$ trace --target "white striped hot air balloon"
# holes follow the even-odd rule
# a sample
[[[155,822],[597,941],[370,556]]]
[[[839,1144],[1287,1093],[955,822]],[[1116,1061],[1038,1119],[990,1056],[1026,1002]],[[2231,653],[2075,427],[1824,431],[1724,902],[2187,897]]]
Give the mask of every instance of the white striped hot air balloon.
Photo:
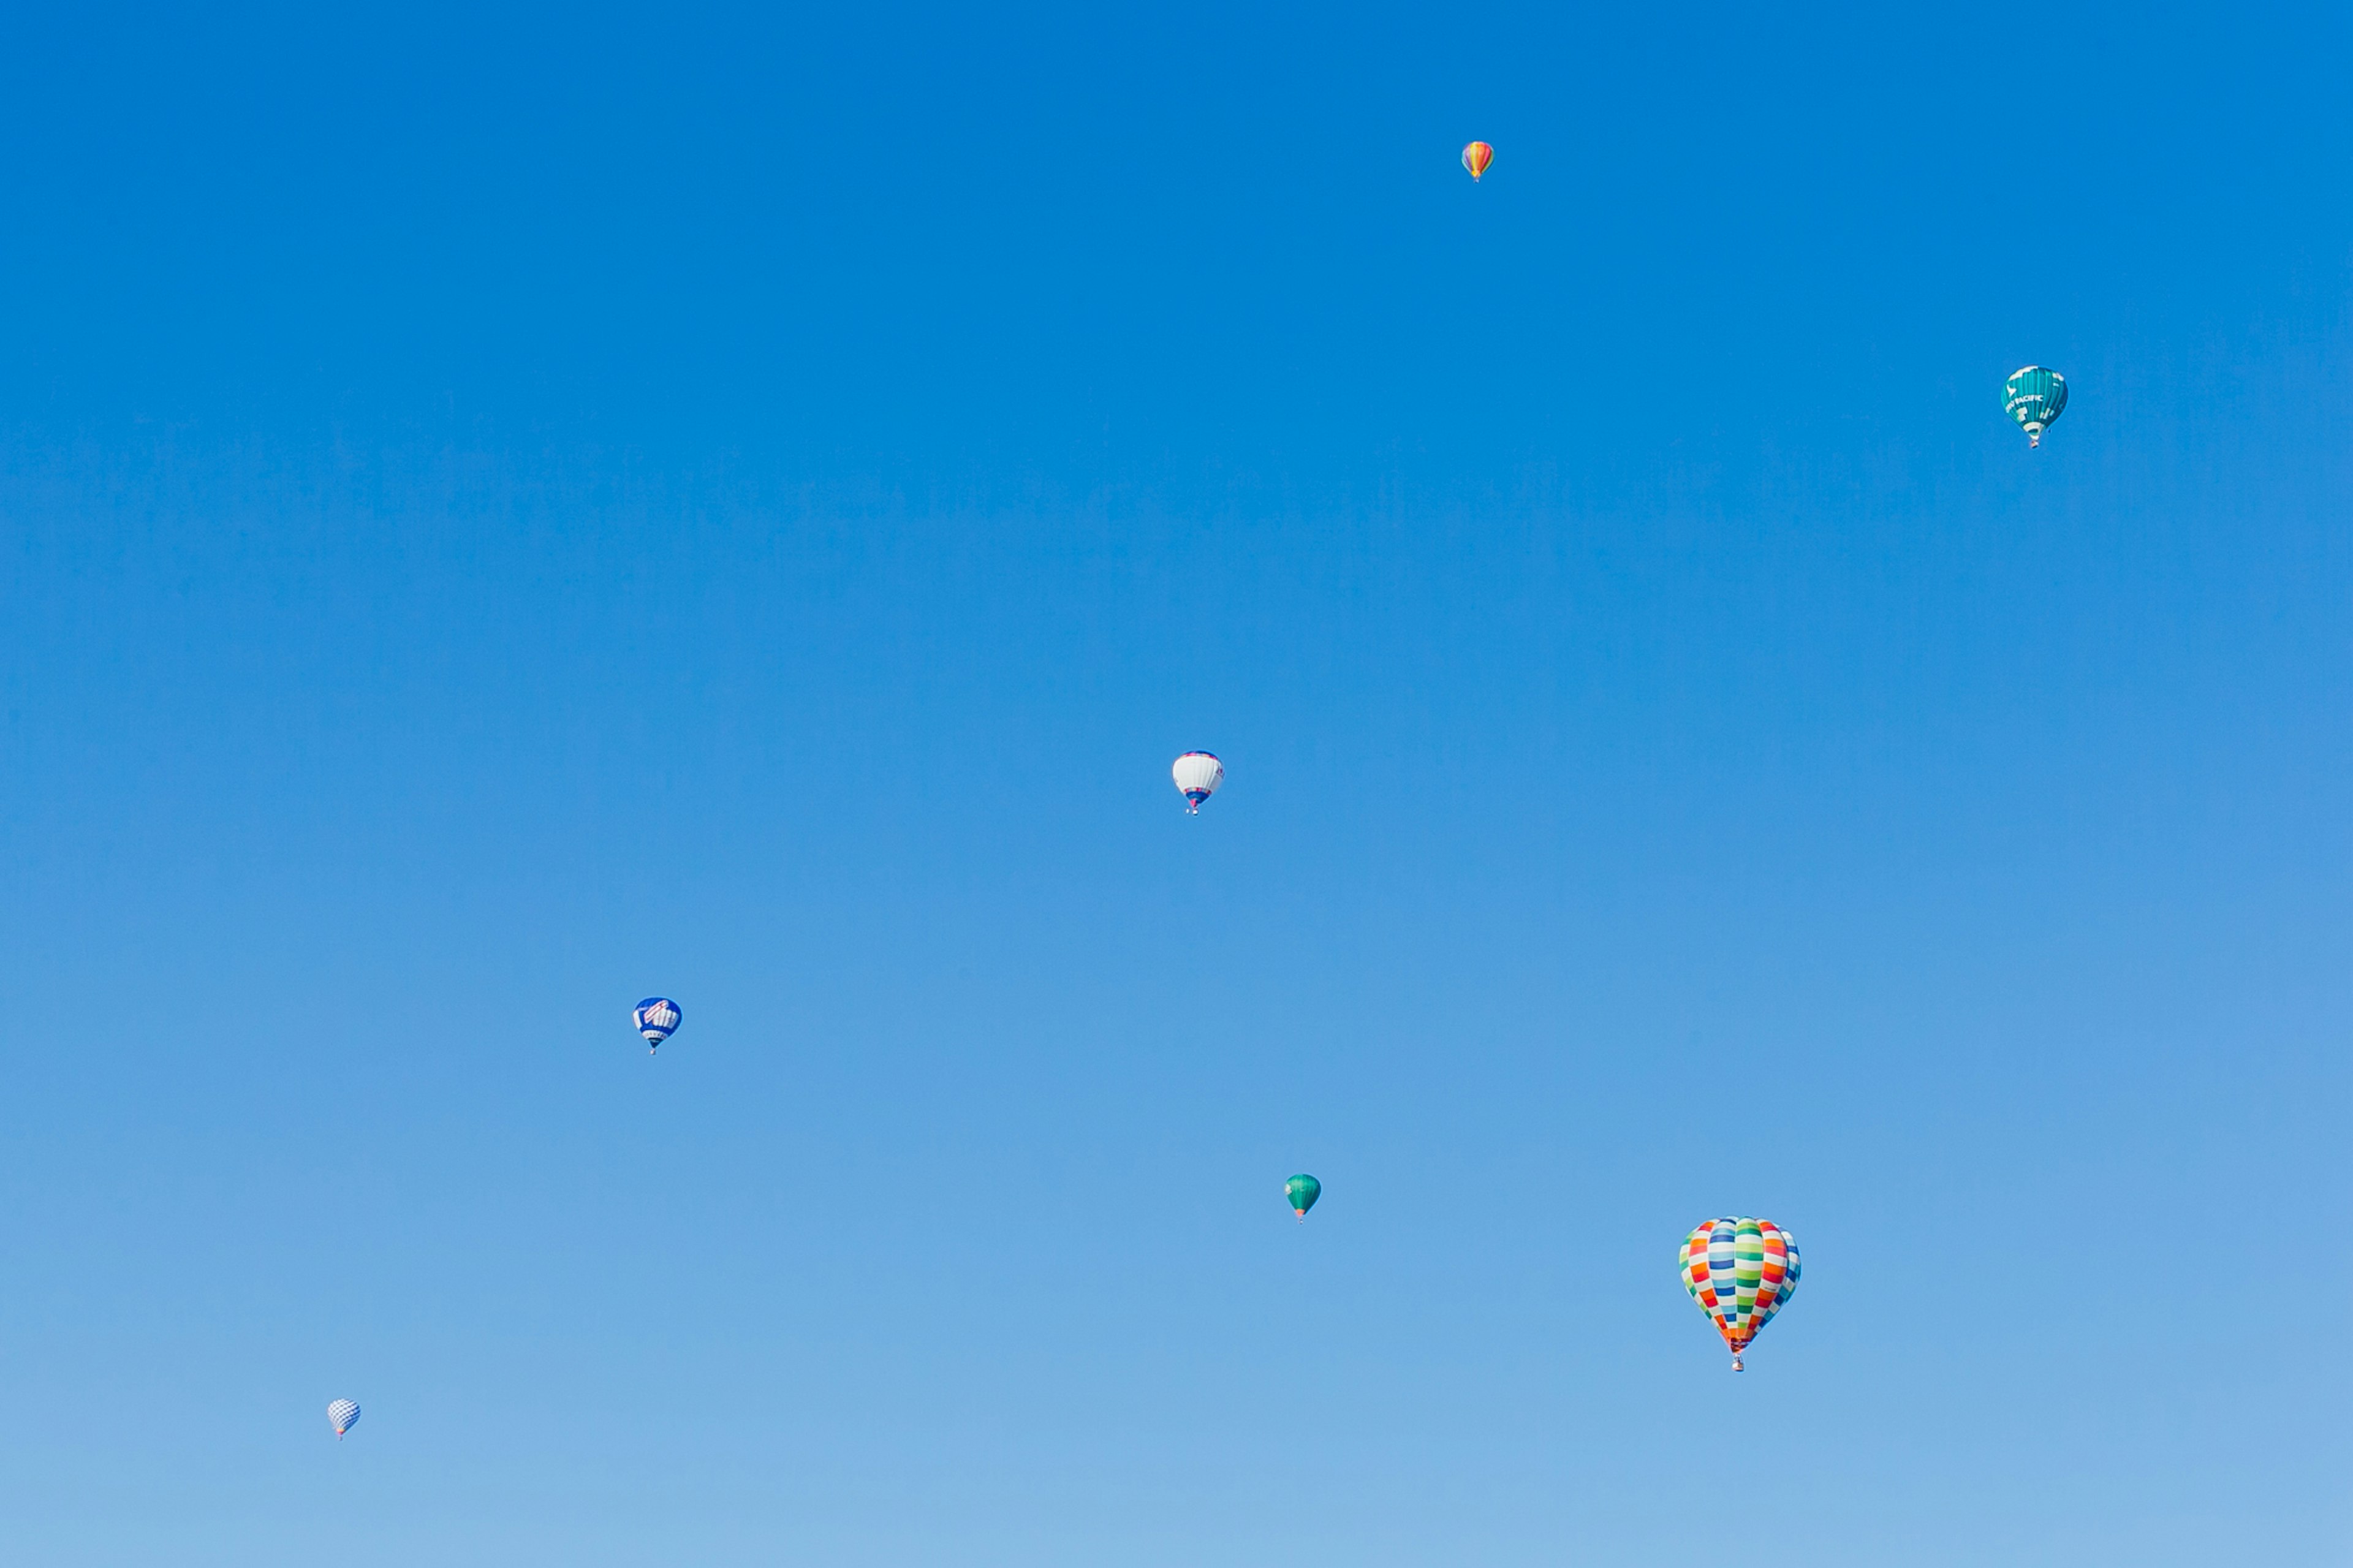
[[[1186,796],[1187,815],[1197,815],[1199,805],[1220,786],[1224,776],[1222,763],[1214,754],[1204,752],[1189,752],[1178,756],[1172,767],[1172,775],[1176,787]]]
[[[360,1406],[350,1399],[336,1399],[327,1406],[327,1415],[339,1441],[356,1421],[361,1414]]]

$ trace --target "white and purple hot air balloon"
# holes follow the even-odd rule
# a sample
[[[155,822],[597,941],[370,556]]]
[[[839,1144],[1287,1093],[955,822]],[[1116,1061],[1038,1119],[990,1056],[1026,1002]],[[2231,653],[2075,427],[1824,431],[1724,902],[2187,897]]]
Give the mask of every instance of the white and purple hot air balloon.
[[[1176,787],[1186,796],[1187,815],[1197,815],[1199,807],[1222,784],[1224,769],[1219,758],[1210,752],[1195,751],[1181,754],[1172,765],[1172,775]]]

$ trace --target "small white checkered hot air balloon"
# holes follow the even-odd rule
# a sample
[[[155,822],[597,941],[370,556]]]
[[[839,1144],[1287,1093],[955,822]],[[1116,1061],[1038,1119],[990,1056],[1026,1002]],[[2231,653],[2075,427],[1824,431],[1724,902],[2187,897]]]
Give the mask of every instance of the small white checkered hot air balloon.
[[[361,1414],[360,1406],[353,1401],[347,1399],[335,1399],[327,1406],[327,1415],[336,1436],[340,1440],[356,1421]]]
[[[643,999],[632,1012],[633,1025],[649,1043],[650,1055],[676,1030],[683,1016],[678,1004],[669,998],[657,996]]]
[[[1176,787],[1186,796],[1187,815],[1198,814],[1199,805],[1219,787],[1224,776],[1224,770],[1219,757],[1205,752],[1189,752],[1178,756],[1172,767],[1172,775]]]

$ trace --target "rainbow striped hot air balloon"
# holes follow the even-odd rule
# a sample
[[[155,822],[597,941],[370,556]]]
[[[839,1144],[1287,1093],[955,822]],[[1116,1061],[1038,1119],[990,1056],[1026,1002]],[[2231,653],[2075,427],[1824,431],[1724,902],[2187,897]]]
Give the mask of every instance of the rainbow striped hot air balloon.
[[[1721,1217],[1703,1223],[1688,1235],[1681,1249],[1680,1267],[1685,1289],[1715,1324],[1733,1353],[1733,1371],[1745,1371],[1742,1352],[1794,1293],[1801,1271],[1799,1248],[1786,1231],[1770,1221],[1747,1217]]]
[[[1461,157],[1462,164],[1476,183],[1480,179],[1493,160],[1494,148],[1482,141],[1472,141],[1463,148]]]

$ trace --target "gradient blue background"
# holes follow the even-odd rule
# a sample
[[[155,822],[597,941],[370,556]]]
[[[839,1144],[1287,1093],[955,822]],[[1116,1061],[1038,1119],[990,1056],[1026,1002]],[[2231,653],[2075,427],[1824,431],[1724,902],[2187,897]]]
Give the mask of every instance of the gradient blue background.
[[[0,950],[15,1026],[0,1058],[0,1547],[22,1563],[1359,1565],[2318,1563],[2346,1551],[2353,730],[2353,237],[2343,7],[1463,9],[1320,5],[1028,8],[12,9],[0,23],[0,535],[6,577]],[[1803,1243],[1806,1283],[1737,1379],[1672,1268],[1684,1230],[1719,1212],[1776,1217]],[[2064,369],[2073,402],[2037,454],[2000,414],[2001,378],[2028,360]],[[1188,821],[1166,770],[1189,746],[1227,758],[1227,789]],[[626,1015],[649,992],[682,1000],[682,1032],[649,1061]],[[1303,1228],[1279,1197],[1293,1170],[1326,1183]],[[322,1411],[348,1394],[367,1414],[339,1447]],[[1499,149],[1482,186],[1454,162],[1472,135]]]

